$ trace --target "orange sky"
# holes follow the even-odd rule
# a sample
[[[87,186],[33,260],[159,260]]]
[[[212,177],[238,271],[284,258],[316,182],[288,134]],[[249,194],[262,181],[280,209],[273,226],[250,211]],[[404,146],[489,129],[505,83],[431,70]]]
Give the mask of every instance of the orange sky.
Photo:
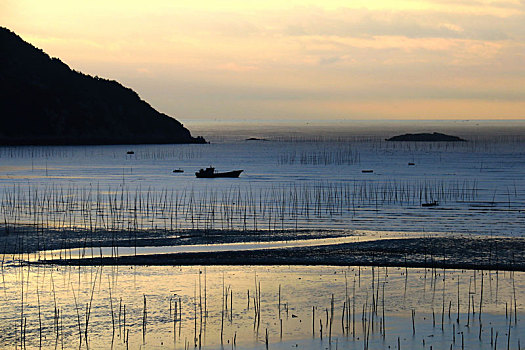
[[[517,0],[486,1],[482,0],[388,1],[194,1],[152,0],[148,1],[100,0],[80,1],[0,0],[0,25],[6,26],[34,45],[61,59],[75,69],[91,74],[117,80],[135,90],[157,109],[182,120],[203,118],[246,119],[300,119],[317,120],[340,119],[525,119],[525,2]]]

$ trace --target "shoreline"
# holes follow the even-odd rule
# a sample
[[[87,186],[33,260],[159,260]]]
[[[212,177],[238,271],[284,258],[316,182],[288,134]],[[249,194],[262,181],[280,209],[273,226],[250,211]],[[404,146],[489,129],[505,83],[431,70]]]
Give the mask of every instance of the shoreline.
[[[255,250],[163,254],[93,258],[50,260],[26,263],[36,265],[104,266],[121,265],[141,266],[148,265],[172,265],[176,266],[189,265],[316,265],[351,266],[425,267],[430,268],[491,270],[525,271],[525,239],[515,238],[428,237],[419,238],[383,239],[361,242],[316,246]]]

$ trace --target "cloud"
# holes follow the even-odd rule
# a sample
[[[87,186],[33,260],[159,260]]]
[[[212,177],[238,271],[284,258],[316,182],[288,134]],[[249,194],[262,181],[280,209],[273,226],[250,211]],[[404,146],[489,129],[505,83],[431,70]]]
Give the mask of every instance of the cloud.
[[[380,115],[388,110],[380,104],[392,105],[397,99],[409,116],[428,108],[421,101],[430,101],[443,113],[445,108],[438,107],[440,101],[453,113],[475,117],[484,103],[525,117],[518,101],[525,100],[525,1],[453,0],[384,1],[376,0],[275,1],[198,1],[182,3],[169,0],[154,0],[147,2],[136,0],[107,2],[100,0],[79,3],[54,0],[43,2],[28,0],[6,0],[5,11],[0,12],[0,21],[51,55],[59,57],[75,69],[121,81],[136,90],[156,107],[169,114],[199,116],[252,115],[272,117],[278,115],[333,115]]]
[[[291,17],[283,31],[286,35],[295,36],[331,36],[354,37],[393,36],[405,36],[411,38],[459,38],[477,40],[505,40],[517,33],[523,33],[525,17],[524,13],[503,18],[492,15],[465,15],[428,11],[374,11],[363,9],[356,10],[352,9],[342,9],[337,11],[309,11]]]
[[[229,63],[222,64],[217,67],[217,69],[235,72],[244,72],[256,70],[258,69],[258,67],[254,65],[243,65],[232,62],[227,62]]]

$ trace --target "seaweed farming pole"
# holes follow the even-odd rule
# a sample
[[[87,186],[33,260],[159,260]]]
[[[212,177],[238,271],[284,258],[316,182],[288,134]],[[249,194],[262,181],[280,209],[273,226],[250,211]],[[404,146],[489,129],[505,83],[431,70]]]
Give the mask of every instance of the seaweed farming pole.
[[[221,347],[223,343],[224,319],[224,302],[225,304],[224,295],[225,291],[224,290],[224,272],[222,275],[222,290],[221,313],[221,330],[220,334],[221,340]]]
[[[81,347],[82,343],[82,335],[81,326],[79,309],[75,292],[73,287],[73,283],[71,283],[71,287],[73,294],[74,298],[75,306],[77,317],[77,321],[79,333],[79,347]]]
[[[332,332],[332,327],[334,312],[334,294],[332,294],[331,299],[330,313],[329,330],[329,344],[331,344]]]
[[[346,271],[345,272],[345,293],[346,313],[346,324],[345,331],[346,329],[346,334],[348,337],[350,318],[350,301],[348,291],[348,283]]]
[[[21,274],[20,273],[21,279],[21,310],[20,331],[20,346],[22,350],[25,347],[24,330],[24,281],[23,277],[24,275],[23,270]]]
[[[194,314],[194,346],[196,349],[197,345],[197,310],[196,291],[196,285],[194,281],[194,294],[193,298]]]
[[[281,318],[281,284],[279,284],[278,291],[278,316],[280,320]]]
[[[457,317],[456,321],[459,325],[460,317],[460,279],[458,275],[457,290]],[[469,310],[468,311],[469,313]]]
[[[346,299],[343,303],[341,318],[341,325],[343,336],[345,333],[345,319],[346,303]]]
[[[469,281],[469,286],[468,295],[467,300],[468,298],[467,315],[467,327],[471,326],[470,325],[470,313],[471,291],[471,286],[472,278],[470,278]],[[472,310],[474,310],[474,303],[472,303]],[[473,301],[473,297],[472,295],[472,299]]]
[[[86,315],[85,332],[85,336],[86,344],[88,347],[88,333],[89,321],[91,312],[91,308],[95,289],[98,275],[98,271],[96,271],[95,278],[92,286],[90,300],[88,304],[86,306]]]
[[[513,271],[512,274],[512,286],[513,290],[514,306],[515,310],[514,315],[515,320],[514,320],[515,325],[517,325],[517,304],[516,295],[515,280],[515,276]]]
[[[112,338],[114,337],[115,331],[115,317],[113,309],[112,293],[111,288],[111,283],[108,275],[108,283],[110,302],[110,309],[112,321]],[[80,325],[79,323],[79,327],[80,329]]]
[[[178,312],[177,309],[177,301],[174,296],[174,301],[173,318],[173,335],[174,347],[175,349],[176,339],[176,324]]]
[[[479,316],[480,330],[480,337],[481,335],[481,327],[482,309],[483,296],[484,280],[484,274],[482,270],[481,272],[481,287],[480,296],[479,309],[479,313],[478,318]]]
[[[386,325],[385,312],[385,286],[386,282],[383,282],[382,287],[382,330],[383,340],[385,339],[386,333],[386,328],[385,323]]]
[[[123,339],[122,338],[122,327],[121,323],[122,309],[122,298],[120,298],[119,303],[119,313],[118,317],[119,329],[119,338]]]
[[[445,287],[446,275],[444,275],[443,281],[442,298],[442,306],[441,323],[441,327],[442,333],[444,330],[444,322],[445,304]],[[445,272],[445,269],[444,270]]]
[[[315,306],[312,306],[312,337],[315,338]]]
[[[352,308],[352,338],[355,339],[355,306],[356,304],[355,289],[356,283],[355,276],[354,274],[353,285],[353,292],[352,290],[353,295]]]
[[[414,336],[416,331],[415,326],[415,310],[413,309],[411,310],[412,318],[412,324],[413,334]]]
[[[143,343],[144,345],[146,340],[147,322],[147,304],[146,295],[143,295],[143,309],[142,328],[142,333]]]
[[[40,297],[38,285],[38,279],[37,281],[37,298],[38,312],[39,330],[39,347],[41,350],[42,346],[42,329],[41,312]]]

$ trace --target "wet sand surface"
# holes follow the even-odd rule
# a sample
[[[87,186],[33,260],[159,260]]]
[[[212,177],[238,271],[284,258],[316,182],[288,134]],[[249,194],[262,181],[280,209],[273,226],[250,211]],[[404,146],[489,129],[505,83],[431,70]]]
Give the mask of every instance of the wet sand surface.
[[[47,229],[41,231],[29,226],[20,226],[13,230],[8,231],[0,223],[0,251],[7,254],[30,253],[53,250],[83,248],[116,247],[114,246],[127,247],[182,246],[195,245],[244,243],[260,242],[293,241],[311,239],[323,239],[352,236],[358,237],[366,235],[359,231],[325,230],[276,230],[272,231],[234,230],[180,230],[176,231],[156,230],[138,230],[134,232],[128,232],[101,230],[92,231],[84,230],[57,230]],[[386,231],[383,235],[389,235]],[[405,235],[410,233],[400,233]]]
[[[41,262],[47,264],[80,265],[339,265],[429,267],[464,269],[506,270],[525,271],[525,239],[519,238],[452,237],[433,237],[390,239],[381,239],[370,241],[329,245],[274,249],[166,254],[160,254],[65,260],[58,259]]]

